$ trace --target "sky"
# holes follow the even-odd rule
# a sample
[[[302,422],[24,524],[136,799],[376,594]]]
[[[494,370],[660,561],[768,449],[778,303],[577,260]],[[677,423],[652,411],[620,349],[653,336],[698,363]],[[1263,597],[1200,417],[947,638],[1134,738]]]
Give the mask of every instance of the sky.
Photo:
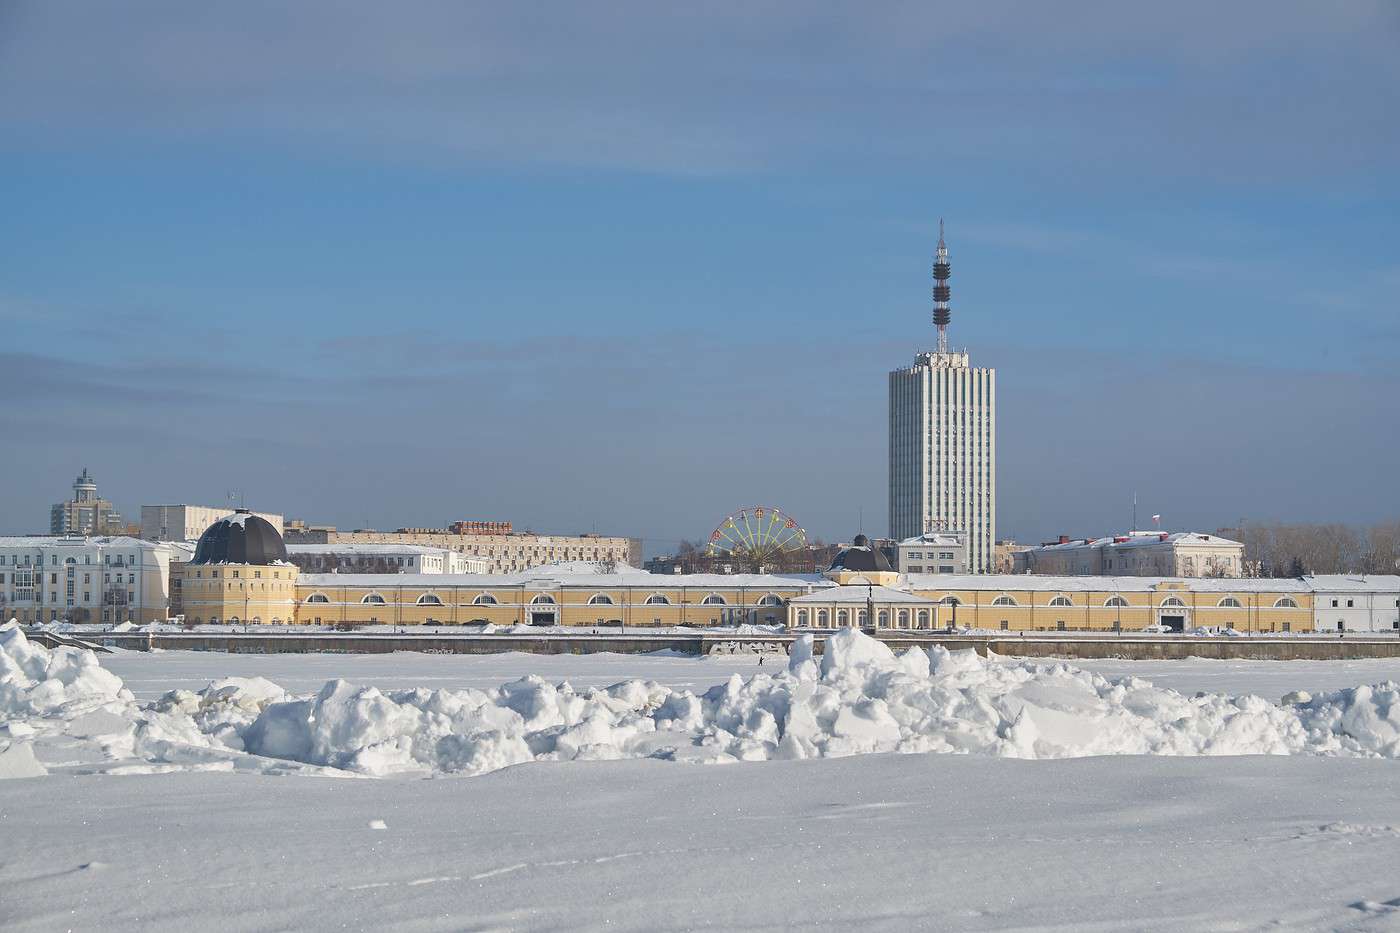
[[[740,506],[778,506],[826,541],[887,532],[887,373],[933,345],[929,268],[942,217],[953,265],[951,342],[998,371],[998,536],[1029,540],[1120,531],[1130,523],[1132,497],[1167,528],[1207,530],[1245,519],[1366,522],[1397,517],[1400,450],[1400,9],[1393,2],[953,3],[516,4],[402,3],[85,4],[0,0],[0,364],[9,400],[0,410],[0,533],[39,532],[81,468],[130,516],[144,503],[226,503],[231,489],[251,507],[342,527],[440,526],[457,519],[508,520],[539,532],[631,534],[653,554],[707,533]]]

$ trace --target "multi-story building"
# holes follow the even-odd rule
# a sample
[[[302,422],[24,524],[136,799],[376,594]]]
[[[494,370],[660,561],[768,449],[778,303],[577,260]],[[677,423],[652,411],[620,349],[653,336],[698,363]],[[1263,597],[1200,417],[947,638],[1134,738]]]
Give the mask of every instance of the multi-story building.
[[[174,547],[130,537],[57,537],[21,536],[0,538],[0,619],[14,618],[25,624],[60,621],[102,623],[161,621],[168,616],[170,563],[187,555]]]
[[[933,532],[899,541],[895,547],[896,555],[895,565],[899,573],[911,574],[964,574],[968,572],[967,561],[967,542],[965,536],[955,533],[941,533]]]
[[[1064,535],[1056,542],[1022,550],[1012,555],[1014,572],[1055,575],[1237,577],[1243,574],[1243,543],[1203,533],[1135,532],[1092,539],[1072,539]]]
[[[233,513],[234,509],[226,507],[181,504],[177,505],[142,505],[141,510],[141,527],[140,536],[148,540],[165,541],[197,541],[206,529],[219,520]],[[281,533],[283,529],[283,516],[279,514],[255,512],[255,514],[272,524]]]
[[[277,624],[293,622],[295,618],[297,567],[288,560],[283,536],[268,522],[242,508],[212,524],[201,536],[192,558],[179,566],[182,613],[186,621],[197,623],[250,624]]]
[[[513,573],[544,565],[574,561],[637,567],[642,563],[641,539],[587,534],[571,536],[524,533],[489,533],[455,534],[450,529],[406,528],[391,532],[367,530],[347,531],[308,528],[304,530],[289,529],[287,535],[289,544],[401,544],[444,548],[466,556],[486,560],[491,573]]]
[[[288,559],[304,573],[344,573],[483,574],[491,572],[491,564],[487,559],[444,548],[401,544],[294,544],[287,545]]]
[[[50,533],[54,535],[123,535],[128,528],[110,501],[99,497],[97,486],[85,467],[73,484],[73,497],[68,501],[54,504],[51,508]]]
[[[934,532],[960,531],[967,539],[967,568],[976,574],[993,570],[996,504],[995,411],[995,369],[971,367],[968,353],[949,351],[946,330],[951,314],[948,306],[950,266],[941,230],[934,267],[934,322],[938,328],[938,350],[918,353],[912,366],[889,373],[889,516],[891,537],[901,540]]]
[[[1314,627],[1319,631],[1348,632],[1381,632],[1400,633],[1400,575],[1314,575],[1302,578],[1312,591],[1314,599]]]

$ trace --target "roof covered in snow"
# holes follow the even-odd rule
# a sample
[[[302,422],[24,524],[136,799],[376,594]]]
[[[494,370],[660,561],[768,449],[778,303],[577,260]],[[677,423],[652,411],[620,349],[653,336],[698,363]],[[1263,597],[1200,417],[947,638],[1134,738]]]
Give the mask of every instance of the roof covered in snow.
[[[1179,586],[1193,592],[1310,592],[1309,586],[1302,580],[1295,578],[1187,578],[1177,577],[1044,575],[1028,574],[908,574],[905,583],[912,590],[1022,591],[1035,590],[1039,591],[1054,590],[1069,592],[1147,592]]]
[[[961,547],[964,542],[963,536],[959,534],[934,532],[904,539],[898,542],[899,546],[922,546]]]
[[[1304,582],[1317,591],[1328,592],[1400,592],[1400,576],[1394,575],[1310,575],[1303,578]]]
[[[67,536],[45,535],[22,535],[20,536],[0,536],[0,547],[40,548],[45,547],[80,547],[91,546],[128,548],[133,547],[152,548],[172,542],[156,542],[128,536]]]
[[[1191,532],[1157,532],[1135,531],[1124,535],[1108,536],[1091,539],[1076,539],[1061,543],[1046,544],[1028,548],[1029,551],[1063,551],[1084,548],[1096,548],[1125,549],[1173,544],[1205,546],[1241,547],[1240,542],[1205,533]]]
[[[484,589],[518,587],[530,588],[567,587],[589,588],[595,590],[624,587],[647,587],[656,589],[713,588],[780,589],[830,587],[835,585],[818,574],[682,574],[678,575],[654,574],[632,568],[617,573],[569,572],[541,566],[523,573],[503,574],[303,574],[298,578],[303,585],[329,587],[346,586],[383,587],[406,586],[437,587],[474,587]]]
[[[347,543],[339,544],[314,544],[290,543],[286,545],[287,552],[313,555],[324,554],[402,555],[442,555],[448,552],[447,548],[424,545],[402,544]]]

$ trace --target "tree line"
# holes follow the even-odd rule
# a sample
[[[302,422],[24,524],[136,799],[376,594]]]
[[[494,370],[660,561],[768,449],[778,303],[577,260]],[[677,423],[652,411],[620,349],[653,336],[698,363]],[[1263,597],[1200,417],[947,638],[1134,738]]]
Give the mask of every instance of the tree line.
[[[1400,574],[1400,519],[1368,526],[1356,526],[1339,523],[1306,524],[1296,523],[1243,522],[1235,527],[1218,529],[1217,535],[1244,543],[1245,574],[1249,576],[1282,578],[1318,574]]]

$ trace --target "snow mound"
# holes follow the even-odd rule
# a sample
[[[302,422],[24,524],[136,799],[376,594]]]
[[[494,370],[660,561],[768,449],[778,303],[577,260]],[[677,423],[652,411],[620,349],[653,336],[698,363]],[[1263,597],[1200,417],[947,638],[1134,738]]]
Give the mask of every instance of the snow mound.
[[[117,676],[102,668],[93,651],[72,647],[61,647],[51,650],[39,645],[31,644],[17,624],[10,622],[0,627],[0,721],[12,718],[76,715],[114,702],[130,702],[131,696]]]
[[[1166,755],[1300,754],[1400,758],[1400,685],[1390,682],[1317,695],[1293,694],[1277,705],[1257,696],[1185,695],[1132,677],[1113,680],[1060,663],[1017,662],[935,647],[928,654],[916,648],[900,653],[854,629],[831,634],[819,659],[809,635],[795,641],[787,667],[731,679],[699,695],[640,680],[584,691],[531,676],[488,690],[388,690],[335,680],[311,696],[292,696],[263,678],[227,678],[198,691],[175,690],[142,709],[89,651],[32,646],[15,627],[0,628],[0,746],[9,770],[21,773],[44,767],[20,744],[59,718],[68,737],[87,737],[122,768],[330,768],[370,775],[455,773],[479,774],[527,762],[643,758],[709,763],[831,757],[887,752],[932,752],[1035,759],[1127,754]]]

